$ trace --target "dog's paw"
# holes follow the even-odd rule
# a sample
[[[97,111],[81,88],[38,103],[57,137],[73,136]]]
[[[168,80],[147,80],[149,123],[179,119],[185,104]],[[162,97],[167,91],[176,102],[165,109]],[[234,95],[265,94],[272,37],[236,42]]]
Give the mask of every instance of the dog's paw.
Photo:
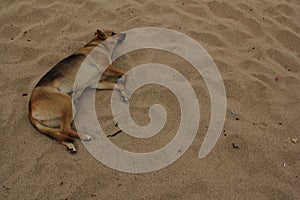
[[[85,135],[80,135],[80,139],[83,141],[89,141],[93,138],[89,135],[83,134]]]
[[[77,150],[75,146],[73,145],[75,144],[70,143],[68,145],[67,143],[67,147],[68,151],[71,151],[69,152],[73,154],[78,152],[77,151]]]
[[[118,79],[118,83],[124,85],[126,83],[127,79],[127,74],[126,73],[124,74]]]
[[[128,104],[128,100],[127,96],[123,96],[122,94],[121,98],[122,102]]]
[[[128,103],[128,96],[125,89],[123,85],[119,85],[119,90],[121,94],[122,102],[124,103]]]

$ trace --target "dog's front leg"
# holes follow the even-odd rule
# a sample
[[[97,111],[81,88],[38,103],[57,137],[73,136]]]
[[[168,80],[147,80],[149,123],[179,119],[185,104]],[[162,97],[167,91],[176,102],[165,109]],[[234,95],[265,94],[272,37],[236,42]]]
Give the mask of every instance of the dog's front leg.
[[[125,75],[125,71],[122,70],[118,68],[113,65],[109,65],[105,71],[106,74],[111,75],[121,76]]]
[[[128,97],[125,90],[124,85],[120,84],[118,84],[106,81],[100,81],[99,83],[98,81],[97,89],[102,90],[111,90],[115,89],[119,90],[122,96],[126,102],[128,101]]]

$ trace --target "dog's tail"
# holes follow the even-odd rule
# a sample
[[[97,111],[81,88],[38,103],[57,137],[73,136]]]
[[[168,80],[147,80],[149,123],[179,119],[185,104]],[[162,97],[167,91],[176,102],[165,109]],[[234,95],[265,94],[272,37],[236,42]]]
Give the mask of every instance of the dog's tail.
[[[74,141],[71,137],[62,133],[61,132],[59,129],[48,127],[44,125],[37,120],[32,116],[32,115],[30,111],[28,116],[31,123],[35,128],[46,135],[55,139],[60,142],[68,142],[73,143]]]

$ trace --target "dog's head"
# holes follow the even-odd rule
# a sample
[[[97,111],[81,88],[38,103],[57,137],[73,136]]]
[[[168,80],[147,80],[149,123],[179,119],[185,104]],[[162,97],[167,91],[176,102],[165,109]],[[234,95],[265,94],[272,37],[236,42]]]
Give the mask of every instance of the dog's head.
[[[112,31],[108,30],[104,30],[102,31],[98,29],[97,30],[95,33],[96,38],[103,41],[112,36],[116,35],[116,33]]]
[[[110,59],[113,57],[115,49],[119,44],[120,43],[125,40],[127,34],[123,33],[116,33],[112,31],[108,30],[97,30],[95,34],[95,38],[88,43],[85,47],[93,46],[92,56],[90,57],[97,57],[97,60],[102,60],[102,62],[105,62],[107,57],[109,59],[108,64],[111,64],[112,60]],[[102,63],[102,66],[107,65]],[[101,56],[105,56],[104,57],[100,59]]]
[[[126,35],[127,34],[119,33],[115,33],[114,31],[108,30],[100,30],[98,29],[95,33],[95,38],[91,41],[89,42],[94,44],[96,44],[94,43],[99,44],[108,39],[111,37],[113,37],[117,42],[118,43],[122,42],[125,39]]]
[[[97,30],[97,31],[95,34],[95,35],[99,41],[96,41],[102,44],[110,54],[111,56],[114,51],[115,47],[120,43],[126,38],[126,34],[124,33],[116,33],[110,30],[106,30],[100,31],[102,30]]]

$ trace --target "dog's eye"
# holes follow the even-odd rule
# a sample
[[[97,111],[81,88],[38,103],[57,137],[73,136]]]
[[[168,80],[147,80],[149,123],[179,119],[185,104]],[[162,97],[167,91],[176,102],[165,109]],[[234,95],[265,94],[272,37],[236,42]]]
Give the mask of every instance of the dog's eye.
[[[112,37],[113,36],[117,34],[114,32],[111,33]]]

